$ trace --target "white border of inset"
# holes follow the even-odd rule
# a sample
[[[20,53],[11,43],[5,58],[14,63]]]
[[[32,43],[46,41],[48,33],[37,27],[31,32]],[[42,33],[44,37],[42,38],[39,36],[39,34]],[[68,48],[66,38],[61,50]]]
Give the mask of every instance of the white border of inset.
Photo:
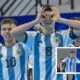
[[[80,49],[80,47],[56,47],[56,74],[80,74],[80,72],[57,72],[57,49],[63,49],[61,48],[65,49],[69,49],[67,48],[72,49]]]

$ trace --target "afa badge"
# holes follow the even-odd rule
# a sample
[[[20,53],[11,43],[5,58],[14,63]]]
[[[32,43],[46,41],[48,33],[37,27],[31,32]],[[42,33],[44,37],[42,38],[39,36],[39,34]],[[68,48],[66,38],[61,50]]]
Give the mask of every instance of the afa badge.
[[[21,55],[21,50],[19,49],[17,49],[16,52],[17,55]]]
[[[61,41],[59,37],[55,37],[54,40],[55,43],[60,43]]]

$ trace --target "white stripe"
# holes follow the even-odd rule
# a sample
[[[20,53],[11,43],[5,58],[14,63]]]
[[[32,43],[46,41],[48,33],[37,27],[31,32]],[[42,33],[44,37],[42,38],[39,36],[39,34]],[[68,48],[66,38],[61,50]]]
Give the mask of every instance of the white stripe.
[[[72,60],[71,72],[74,72],[75,65],[76,63],[75,64],[75,59]]]
[[[44,37],[43,35],[41,38],[42,43],[38,43],[40,44],[39,48],[40,54],[39,53],[40,57],[39,55],[40,67],[40,80],[45,80],[46,69],[45,62],[45,56],[46,58],[45,49],[45,44],[44,40],[45,42]]]
[[[14,67],[15,79],[16,80],[20,80],[21,75],[20,68],[20,56],[19,54],[18,56],[16,51],[18,50],[18,45],[16,44],[13,48],[13,52],[14,50],[13,55],[16,59],[16,66]]]
[[[32,74],[33,80],[34,78],[34,46],[35,38],[33,38],[32,47],[32,61],[33,65],[32,67],[33,69]]]
[[[2,51],[3,57],[1,60],[2,60],[3,72],[3,79],[5,80],[9,80],[8,69],[6,66],[7,66],[6,60],[7,56],[7,51],[6,47],[2,47]]]
[[[24,76],[25,80],[27,80],[27,76],[28,78],[27,74],[28,66],[28,56],[25,56],[25,64],[24,67],[25,65],[25,72]],[[26,55],[28,53],[24,54]]]
[[[52,52],[53,52],[52,57],[52,68],[51,79],[55,79],[56,77],[56,67],[57,69],[56,62],[56,52],[55,51],[57,50],[53,49]],[[54,75],[54,76],[53,77],[53,75]]]
[[[54,36],[55,38],[54,34],[52,35],[50,41],[51,39],[52,51],[52,71],[51,76],[51,80],[56,80],[56,70],[57,72],[56,67],[57,69],[56,60],[57,59],[56,56],[57,56],[56,53],[56,49],[57,45],[53,45],[56,43],[53,42]]]
[[[63,74],[63,80],[67,80],[67,74]]]

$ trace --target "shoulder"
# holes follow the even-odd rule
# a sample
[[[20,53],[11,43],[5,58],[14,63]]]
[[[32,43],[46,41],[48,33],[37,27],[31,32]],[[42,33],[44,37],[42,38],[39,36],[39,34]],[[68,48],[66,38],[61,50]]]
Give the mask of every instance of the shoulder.
[[[39,32],[35,31],[26,31],[26,34],[29,36],[34,36]]]
[[[18,44],[18,47],[22,46],[23,48],[26,47],[25,43],[21,42],[16,43]]]
[[[0,48],[3,46],[1,42],[0,44]]]
[[[69,33],[71,29],[68,29],[64,30],[60,30],[59,32],[64,35],[64,34],[68,34]]]
[[[21,42],[20,43],[19,41],[18,46],[24,49],[25,50],[29,50],[29,48],[25,43]]]

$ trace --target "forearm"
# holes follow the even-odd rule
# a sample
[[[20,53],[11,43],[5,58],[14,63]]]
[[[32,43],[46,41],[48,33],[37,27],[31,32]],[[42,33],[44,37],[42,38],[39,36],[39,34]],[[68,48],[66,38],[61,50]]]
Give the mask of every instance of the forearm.
[[[33,28],[31,27],[39,22],[36,20],[26,23],[22,24],[23,25],[18,26],[11,31],[12,35],[14,35],[14,36],[19,34],[19,35],[23,33],[27,30],[31,28]]]
[[[72,20],[63,18],[61,18],[57,21],[64,24],[69,25],[69,27],[77,29],[80,29],[80,21],[76,20]]]

